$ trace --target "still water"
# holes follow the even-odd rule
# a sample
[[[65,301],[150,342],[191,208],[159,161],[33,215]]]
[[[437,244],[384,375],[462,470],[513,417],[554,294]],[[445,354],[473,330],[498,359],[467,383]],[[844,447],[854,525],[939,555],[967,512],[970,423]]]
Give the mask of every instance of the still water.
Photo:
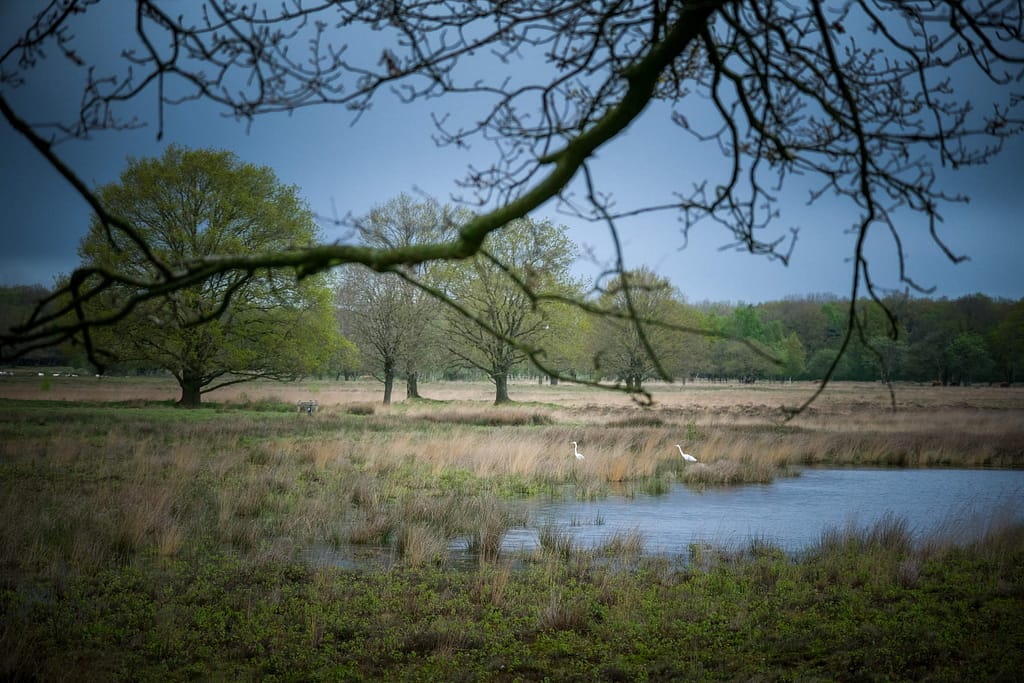
[[[686,556],[692,543],[707,544],[720,548],[743,548],[755,539],[771,542],[788,552],[797,552],[817,543],[827,529],[868,528],[889,514],[904,521],[917,539],[939,534],[945,539],[964,544],[983,535],[988,527],[1013,521],[1024,523],[1024,470],[874,469],[805,469],[797,477],[781,478],[770,484],[696,490],[676,484],[664,495],[614,495],[595,501],[576,501],[572,487],[567,487],[558,498],[529,498],[512,503],[517,513],[526,513],[528,525],[508,530],[503,540],[503,551],[511,555],[538,547],[538,530],[551,525],[572,536],[575,548],[589,548],[601,545],[617,533],[640,532],[646,553]],[[398,560],[394,546],[359,545],[337,547],[317,546],[306,551],[307,561],[355,568],[391,565]],[[473,566],[479,560],[467,550],[468,539],[455,539],[449,544],[450,561]]]
[[[830,528],[869,527],[888,514],[904,520],[916,538],[943,533],[961,543],[981,536],[989,525],[1014,520],[1024,522],[1024,470],[852,469],[806,469],[797,477],[778,479],[770,484],[696,490],[677,484],[664,495],[613,496],[595,501],[575,501],[571,489],[559,499],[526,501],[530,526],[509,530],[502,547],[508,551],[536,548],[539,528],[552,524],[572,535],[576,546],[589,547],[601,544],[617,532],[641,532],[647,553],[684,554],[691,543],[708,543],[721,547],[742,547],[754,538],[770,541],[787,551],[798,551],[819,541],[823,532]]]

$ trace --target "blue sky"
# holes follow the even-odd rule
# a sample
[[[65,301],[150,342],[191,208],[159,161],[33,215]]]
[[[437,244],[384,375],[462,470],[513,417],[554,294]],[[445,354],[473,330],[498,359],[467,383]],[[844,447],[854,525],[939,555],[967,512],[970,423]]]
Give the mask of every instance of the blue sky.
[[[401,192],[421,192],[447,202],[460,191],[456,184],[469,162],[486,160],[491,149],[478,145],[466,152],[437,147],[432,140],[431,112],[445,112],[446,99],[408,106],[382,96],[355,126],[350,113],[338,108],[311,108],[291,115],[256,118],[250,130],[206,106],[191,105],[167,110],[164,141],[156,141],[156,127],[96,135],[94,139],[61,144],[56,151],[91,186],[115,181],[128,156],[158,156],[167,143],[231,149],[244,161],[271,166],[283,182],[297,185],[317,214],[360,215]],[[674,214],[651,214],[620,224],[627,265],[648,267],[670,279],[690,301],[755,302],[823,292],[847,295],[850,285],[853,236],[845,232],[856,216],[849,206],[827,199],[807,208],[805,188],[793,187],[783,195],[784,216],[773,229],[780,235],[799,225],[801,232],[790,266],[744,253],[720,250],[730,236],[711,223],[695,228],[685,249]],[[970,204],[946,206],[940,234],[954,250],[971,256],[969,261],[953,266],[928,239],[922,226],[908,216],[907,265],[916,282],[937,288],[933,296],[955,297],[975,292],[1015,299],[1024,297],[1024,276],[1019,263],[1024,252],[1024,141],[1017,140],[989,165],[940,176],[945,188],[972,196]],[[76,248],[90,221],[86,204],[16,132],[0,121],[0,200],[3,206],[0,284],[50,284],[58,274],[70,272],[78,263]],[[667,201],[674,190],[686,190],[717,164],[715,148],[694,146],[655,106],[599,155],[593,165],[599,185],[623,208]],[[3,93],[20,113],[32,120],[76,105],[80,94],[72,87],[73,67],[62,58],[54,60],[62,73],[50,73],[34,87]],[[567,225],[573,241],[591,247],[602,258],[612,257],[606,228],[557,214],[551,205],[534,214]],[[880,234],[870,242],[874,277],[880,285],[899,287],[890,244]],[[137,104],[139,116],[153,120],[155,95],[148,93]],[[0,39],[9,40],[10,7],[0,11]],[[599,268],[582,260],[576,270],[581,277],[594,277]],[[342,237],[341,232],[327,226],[323,235],[329,241]],[[95,39],[87,29],[79,35],[86,45]]]

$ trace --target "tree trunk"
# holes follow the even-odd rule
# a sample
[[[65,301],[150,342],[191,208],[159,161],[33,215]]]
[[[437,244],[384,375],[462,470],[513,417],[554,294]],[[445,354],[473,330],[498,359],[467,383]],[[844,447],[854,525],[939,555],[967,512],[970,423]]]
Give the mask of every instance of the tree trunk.
[[[384,394],[383,403],[388,406],[391,402],[392,391],[394,380],[394,370],[393,363],[385,362],[384,369]]]
[[[558,376],[553,375],[549,375],[549,382],[551,386],[556,386],[559,384],[559,380]]]
[[[628,374],[625,381],[627,391],[633,391],[640,392],[642,383],[641,376],[636,374]]]
[[[187,408],[198,408],[201,404],[201,393],[202,383],[200,377],[190,372],[185,372],[179,380],[179,384],[181,389],[181,396],[178,402],[179,406]]]
[[[418,391],[418,373],[414,371],[409,371],[406,380],[407,399],[419,399],[421,397]]]
[[[508,393],[508,373],[496,373],[492,375],[492,377],[495,384],[496,392],[495,405],[510,402],[510,399]]]

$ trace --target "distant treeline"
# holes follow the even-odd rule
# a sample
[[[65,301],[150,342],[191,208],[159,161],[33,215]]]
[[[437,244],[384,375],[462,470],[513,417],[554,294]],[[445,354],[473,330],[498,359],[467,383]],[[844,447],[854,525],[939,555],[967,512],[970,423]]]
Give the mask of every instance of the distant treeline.
[[[981,293],[953,299],[892,296],[882,301],[885,307],[874,301],[859,301],[855,311],[859,324],[832,378],[840,380],[880,380],[934,382],[945,384],[1011,382],[1019,380],[1024,364],[1024,300],[993,299]],[[821,379],[834,360],[847,330],[850,313],[848,302],[832,296],[813,295],[746,306],[707,304],[701,306],[713,321],[717,321],[721,330],[759,341],[784,354],[788,345],[803,356],[803,368],[793,379]],[[778,365],[766,361],[750,372],[757,377],[778,375]],[[895,321],[895,335],[892,328],[891,319]]]
[[[855,312],[859,324],[846,351],[836,368],[832,379],[869,381],[880,380],[934,382],[943,384],[1008,383],[1020,381],[1024,365],[1024,300],[996,299],[979,293],[954,299],[892,296],[883,301],[885,307],[874,301],[858,301]],[[832,295],[818,294],[756,304],[676,302],[689,310],[689,321],[721,335],[698,343],[680,342],[674,352],[679,361],[670,364],[678,379],[694,377],[757,381],[769,379],[819,379],[824,376],[838,354],[849,323],[849,303]],[[24,320],[48,289],[37,286],[0,286],[0,327],[7,329]],[[87,367],[81,348],[70,345],[34,351],[16,362],[23,365]],[[582,366],[569,371],[588,375],[588,369]],[[146,367],[125,368],[133,372],[146,372]],[[896,323],[894,336],[890,320]]]

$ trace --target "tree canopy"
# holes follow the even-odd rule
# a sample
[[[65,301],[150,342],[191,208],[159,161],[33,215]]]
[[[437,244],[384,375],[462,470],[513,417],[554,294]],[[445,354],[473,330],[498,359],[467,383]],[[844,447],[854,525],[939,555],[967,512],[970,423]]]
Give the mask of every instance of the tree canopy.
[[[934,169],[984,163],[1022,129],[1020,92],[1015,92],[1024,65],[1022,4],[1009,0],[989,2],[858,0],[837,4],[750,0],[594,2],[535,1],[422,3],[410,1],[254,4],[211,0],[188,7],[144,0],[123,7],[135,15],[133,35],[113,35],[122,61],[84,70],[80,111],[65,120],[31,121],[18,113],[13,92],[36,77],[35,67],[48,57],[79,66],[75,31],[83,15],[97,10],[92,0],[70,0],[45,6],[14,44],[0,49],[0,112],[89,202],[109,244],[134,243],[146,264],[147,279],[134,281],[132,295],[117,300],[123,312],[172,293],[267,268],[291,268],[301,278],[354,262],[384,273],[428,262],[465,259],[480,253],[487,239],[549,202],[606,228],[617,246],[619,220],[643,213],[668,213],[679,220],[684,237],[698,223],[718,224],[740,248],[786,262],[798,234],[779,228],[783,210],[777,190],[797,176],[811,185],[811,202],[845,202],[859,214],[852,224],[832,227],[854,233],[846,333],[836,349],[843,352],[861,329],[853,304],[864,294],[885,307],[864,247],[869,232],[888,234],[902,284],[924,291],[908,268],[902,240],[918,215],[940,251],[955,262],[965,257],[948,246],[938,230],[943,203],[963,199],[937,183]],[[63,161],[55,142],[139,124],[128,102],[149,101],[162,137],[164,109],[203,99],[242,119],[318,105],[340,105],[359,117],[373,115],[372,102],[390,92],[404,101],[434,100],[439,108],[435,140],[459,148],[481,143],[492,150],[490,162],[470,167],[461,182],[476,214],[452,236],[414,245],[293,244],[241,251],[228,242],[220,251],[169,262],[165,251],[149,248],[145,227],[119,214]],[[723,164],[702,166],[707,176],[645,206],[618,207],[593,172],[592,159],[640,117],[655,109],[721,154]],[[81,305],[119,282],[110,265],[74,272],[61,292],[42,304],[33,318],[0,340],[22,352],[80,336],[96,358],[93,330],[111,320]],[[985,103],[951,85],[952,77],[992,83],[992,97]],[[630,269],[619,250],[609,259],[612,278]],[[526,279],[518,284],[529,299],[538,297]],[[366,49],[369,34],[382,49]]]
[[[324,365],[340,345],[330,305],[330,293],[322,277],[300,281],[276,270],[230,271],[125,307],[155,276],[154,259],[173,272],[195,259],[221,253],[243,254],[317,243],[318,231],[311,214],[294,187],[283,185],[269,168],[243,163],[228,151],[188,150],[171,145],[160,159],[132,159],[116,183],[99,188],[96,193],[106,207],[133,225],[140,242],[131,241],[121,232],[110,233],[99,219],[94,220],[80,248],[85,277],[74,286],[96,293],[81,303],[84,315],[113,323],[98,328],[87,338],[97,354],[112,361],[143,361],[171,372],[182,388],[181,405],[199,405],[201,394],[226,385],[259,378],[295,378]]]
[[[528,359],[544,367],[545,349],[558,332],[558,303],[549,298],[571,296],[576,289],[569,273],[569,265],[575,255],[575,250],[564,229],[549,222],[519,219],[489,236],[480,254],[467,262],[453,265],[446,269],[440,286],[455,304],[448,309],[448,349],[463,365],[483,371],[495,385],[495,404],[509,402],[508,379],[514,367]],[[534,292],[548,300],[540,302],[526,293]],[[576,335],[578,330],[562,328],[561,334]]]
[[[613,281],[600,298],[601,307],[618,312],[622,318],[598,317],[590,345],[596,364],[602,373],[624,383],[627,388],[639,392],[644,381],[651,378],[672,378],[685,364],[688,347],[701,346],[704,339],[689,334],[686,338],[667,329],[640,322],[634,322],[634,317],[644,320],[654,320],[681,325],[686,324],[680,297],[668,281],[645,269],[627,273]]]

